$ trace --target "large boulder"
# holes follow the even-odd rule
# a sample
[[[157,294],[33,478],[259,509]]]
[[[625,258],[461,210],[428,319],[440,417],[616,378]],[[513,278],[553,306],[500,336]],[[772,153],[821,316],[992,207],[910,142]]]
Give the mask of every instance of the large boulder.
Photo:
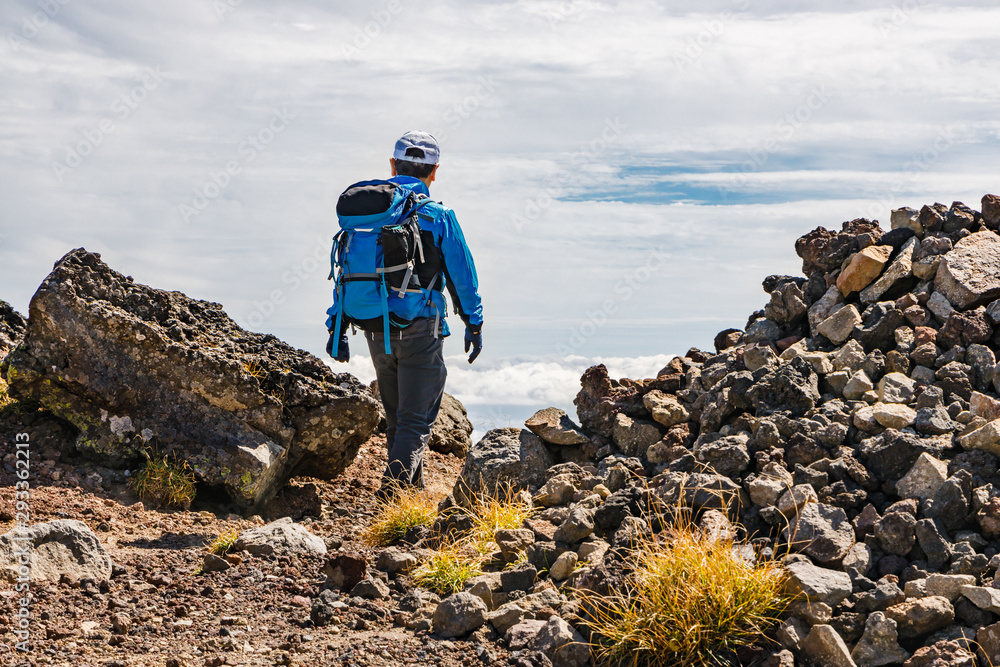
[[[455,484],[453,494],[456,501],[463,505],[467,505],[472,495],[484,491],[493,492],[499,487],[509,486],[513,489],[522,489],[545,484],[545,472],[557,462],[539,437],[530,431],[509,427],[489,430],[467,453],[465,463]]]
[[[13,582],[23,575],[22,566],[29,566],[29,581],[59,581],[63,574],[73,579],[89,578],[98,581],[108,580],[112,573],[112,561],[97,537],[84,523],[76,520],[59,519],[15,530],[0,536],[0,580]]]
[[[223,489],[243,507],[257,506],[272,496],[289,477],[298,473],[331,480],[347,468],[378,422],[377,404],[371,393],[350,374],[336,374],[312,354],[292,348],[272,335],[245,332],[216,304],[140,285],[102,263],[99,255],[77,248],[58,261],[31,301],[25,339],[5,358],[2,368],[14,397],[33,399],[80,430],[74,448],[92,459],[115,466],[139,461],[146,447],[187,462],[200,483]]]
[[[956,244],[953,249],[942,256],[934,281],[935,290],[941,292],[953,306],[962,310],[986,304],[1000,296],[1000,237],[994,231],[983,231],[968,235]]]

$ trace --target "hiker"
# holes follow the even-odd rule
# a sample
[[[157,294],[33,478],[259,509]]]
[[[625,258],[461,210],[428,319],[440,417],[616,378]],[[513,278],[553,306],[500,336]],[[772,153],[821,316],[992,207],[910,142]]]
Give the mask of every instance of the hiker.
[[[429,198],[429,187],[436,177],[440,153],[438,141],[429,133],[411,130],[397,140],[390,164],[392,179],[355,183],[341,195],[336,208],[341,229],[333,245],[331,278],[336,278],[333,304],[328,311],[328,354],[339,362],[349,362],[348,325],[364,330],[386,415],[388,463],[378,495],[381,500],[388,500],[402,487],[423,487],[423,457],[443,396],[446,374],[442,350],[444,337],[449,335],[443,291],[448,289],[453,307],[465,325],[465,347],[470,365],[481,353],[483,317],[475,264],[453,210]]]

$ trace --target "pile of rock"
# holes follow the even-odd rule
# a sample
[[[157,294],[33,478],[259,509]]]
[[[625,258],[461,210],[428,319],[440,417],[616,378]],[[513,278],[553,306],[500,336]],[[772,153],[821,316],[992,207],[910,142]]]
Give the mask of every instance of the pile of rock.
[[[763,281],[770,302],[751,316],[744,331],[729,329],[716,336],[714,354],[694,349],[672,361],[653,379],[612,381],[603,365],[587,370],[576,402],[581,426],[556,409],[543,410],[527,422],[528,431],[492,430],[471,449],[451,502],[466,503],[470,492],[506,481],[531,491],[544,511],[520,530],[503,533],[496,540],[507,558],[523,551],[528,562],[489,581],[488,620],[514,644],[524,635],[559,616],[584,632],[575,601],[552,590],[551,582],[599,591],[615,590],[632,565],[626,551],[638,536],[655,531],[665,508],[688,507],[704,528],[726,535],[738,519],[759,553],[784,559],[788,591],[799,596],[775,634],[783,649],[756,656],[769,665],[963,665],[1000,663],[1000,368],[997,364],[1000,327],[1000,197],[986,195],[980,212],[959,203],[893,211],[890,232],[867,220],[847,221],[839,232],[818,228],[795,242],[805,277],[771,276]],[[533,596],[548,596],[541,614]],[[541,587],[534,579],[544,570],[547,581]]]
[[[143,451],[153,451],[188,462],[200,483],[223,490],[241,507],[257,507],[270,498],[294,474],[330,479],[344,471],[378,423],[378,405],[371,393],[350,374],[335,374],[320,360],[273,337],[244,331],[216,304],[140,285],[102,263],[99,255],[77,248],[59,260],[31,300],[26,329],[22,320],[0,309],[0,349],[12,341],[8,329],[21,339],[0,365],[13,397],[33,400],[78,429],[72,449],[94,461],[116,467],[140,462]]]

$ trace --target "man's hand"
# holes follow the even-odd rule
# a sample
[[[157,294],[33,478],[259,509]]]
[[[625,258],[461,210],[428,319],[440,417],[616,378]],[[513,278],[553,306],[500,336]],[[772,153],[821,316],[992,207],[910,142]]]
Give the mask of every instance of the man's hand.
[[[347,363],[350,359],[349,340],[346,332],[338,338],[336,334],[332,332],[331,333],[326,346],[326,353],[336,361],[343,363]],[[334,345],[337,344],[337,353],[334,355]]]
[[[468,359],[469,364],[473,363],[482,351],[482,331],[473,331],[467,328],[465,334],[464,342],[465,344],[464,348],[467,353],[469,352],[471,346],[472,352]]]

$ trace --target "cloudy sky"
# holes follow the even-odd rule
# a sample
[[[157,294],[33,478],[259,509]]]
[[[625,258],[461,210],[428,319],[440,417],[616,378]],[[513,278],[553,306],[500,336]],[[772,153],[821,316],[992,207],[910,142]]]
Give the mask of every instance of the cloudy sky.
[[[800,272],[793,240],[810,229],[864,216],[887,222],[891,207],[961,200],[977,209],[982,194],[999,191],[1000,11],[995,2],[721,0],[713,2],[491,1],[350,1],[176,0],[166,3],[115,0],[5,0],[0,11],[0,296],[22,311],[55,260],[83,245],[137,281],[221,303],[245,328],[274,333],[296,346],[322,354],[330,286],[326,279],[336,197],[349,183],[385,175],[394,139],[414,127],[438,133],[444,151],[432,196],[455,208],[477,261],[485,305],[485,354],[472,368],[462,361],[460,335],[449,341],[449,390],[467,403],[478,428],[518,423],[534,409],[552,404],[570,408],[582,369],[599,359],[621,376],[651,376],[671,355],[710,344],[715,331],[740,326],[766,300],[759,283],[767,274]],[[373,376],[366,358],[349,365],[364,380]],[[366,354],[362,339],[354,339],[355,357]]]

